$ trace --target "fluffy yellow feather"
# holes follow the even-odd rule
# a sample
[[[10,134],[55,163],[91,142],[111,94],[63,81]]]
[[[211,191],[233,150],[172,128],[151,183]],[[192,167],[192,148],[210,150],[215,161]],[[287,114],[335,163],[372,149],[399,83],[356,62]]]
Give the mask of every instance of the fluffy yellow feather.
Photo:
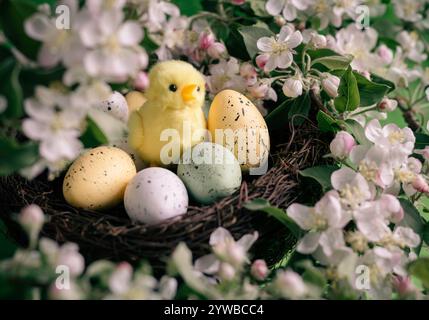
[[[182,61],[171,60],[156,64],[149,73],[150,86],[144,96],[148,99],[140,109],[132,113],[129,120],[129,145],[135,149],[143,160],[153,166],[166,166],[170,164],[161,158],[161,151],[167,143],[169,148],[173,149],[180,148],[180,153],[186,148],[192,146],[204,140],[204,133],[207,126],[202,108],[205,97],[205,79],[192,65]],[[178,136],[170,138],[166,141],[162,141],[161,135],[167,129],[177,130]],[[185,126],[189,124],[190,132],[186,132]]]

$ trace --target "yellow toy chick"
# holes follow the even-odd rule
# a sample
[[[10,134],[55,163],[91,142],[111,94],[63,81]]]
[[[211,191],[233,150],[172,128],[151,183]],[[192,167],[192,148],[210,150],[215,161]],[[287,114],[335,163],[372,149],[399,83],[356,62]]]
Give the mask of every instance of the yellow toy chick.
[[[129,120],[129,144],[140,156],[142,160],[153,166],[167,166],[178,159],[183,150],[205,140],[204,139],[207,125],[202,108],[205,97],[205,80],[201,73],[188,63],[181,61],[171,60],[156,64],[149,73],[150,84],[145,96],[147,100],[140,109],[132,113]]]

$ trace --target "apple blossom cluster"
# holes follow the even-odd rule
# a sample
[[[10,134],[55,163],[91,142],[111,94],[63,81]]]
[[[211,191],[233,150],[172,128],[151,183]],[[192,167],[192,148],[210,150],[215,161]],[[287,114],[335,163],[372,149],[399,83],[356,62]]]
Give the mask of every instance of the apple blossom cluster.
[[[429,193],[426,172],[422,172],[422,162],[413,156],[415,145],[414,133],[408,128],[401,129],[392,123],[383,127],[375,118],[368,123],[364,130],[365,141],[358,144],[350,133],[344,131],[338,132],[330,147],[332,156],[343,163],[343,167],[332,173],[331,180],[332,190],[326,193],[314,207],[310,207],[293,203],[287,210],[288,216],[307,232],[297,245],[297,252],[312,255],[321,265],[325,266],[327,277],[339,286],[347,286],[363,295],[376,299],[390,299],[393,291],[403,296],[408,295],[418,297],[418,291],[410,282],[407,275],[406,266],[417,257],[414,251],[421,243],[420,237],[409,224],[406,211],[398,197],[401,191],[408,196],[417,196]],[[363,291],[357,278],[360,273],[354,272],[360,268],[368,268],[370,283]],[[406,290],[397,284],[407,282]]]
[[[186,285],[207,298],[220,299],[265,299],[282,298],[289,299],[316,298],[320,296],[320,290],[308,283],[297,273],[290,269],[280,270],[274,275],[274,281],[264,288],[260,284],[265,282],[271,273],[264,260],[257,259],[250,263],[248,251],[258,237],[257,232],[245,235],[236,242],[232,236],[225,228],[218,228],[211,234],[210,243],[213,253],[198,259],[192,264],[190,251],[185,244],[180,244],[172,254],[169,269],[175,270],[172,275],[164,275],[158,280],[152,276],[148,264],[136,269],[127,262],[115,263],[104,260],[95,261],[85,268],[85,262],[75,243],[66,243],[60,246],[52,240],[38,237],[45,220],[43,212],[36,204],[23,209],[16,219],[32,240],[28,249],[19,249],[12,258],[0,262],[0,274],[7,280],[23,280],[22,285],[31,289],[32,296],[27,298],[40,299],[42,295],[50,299],[63,300],[97,299],[118,300],[164,299],[169,300],[177,296],[179,283],[177,278],[181,277]],[[199,297],[192,295],[186,298],[194,299]],[[33,287],[37,282],[37,288]]]

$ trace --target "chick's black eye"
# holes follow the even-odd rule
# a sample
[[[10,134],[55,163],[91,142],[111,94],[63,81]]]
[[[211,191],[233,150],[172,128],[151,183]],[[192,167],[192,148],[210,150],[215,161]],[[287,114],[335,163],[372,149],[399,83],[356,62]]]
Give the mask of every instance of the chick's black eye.
[[[177,86],[175,84],[171,84],[169,87],[169,90],[173,92],[176,92],[177,90]]]

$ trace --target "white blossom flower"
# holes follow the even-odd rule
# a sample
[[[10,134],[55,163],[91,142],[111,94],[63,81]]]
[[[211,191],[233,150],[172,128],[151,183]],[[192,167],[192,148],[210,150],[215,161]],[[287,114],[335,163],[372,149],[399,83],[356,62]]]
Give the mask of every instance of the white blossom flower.
[[[27,34],[33,39],[43,42],[38,54],[38,63],[43,67],[52,67],[62,62],[67,66],[71,66],[79,63],[86,51],[77,32],[79,26],[84,18],[82,13],[78,13],[78,0],[62,0],[59,4],[64,4],[70,9],[71,23],[70,29],[64,28],[57,28],[56,23],[57,18],[49,12],[37,12],[25,21],[24,27]]]
[[[75,108],[70,104],[71,100],[69,95],[65,95],[58,91],[42,87],[37,87],[35,97],[25,100],[25,109],[30,118],[25,119],[22,124],[24,133],[31,139],[40,142],[40,155],[49,162],[57,162],[65,160],[74,160],[79,154],[83,146],[79,139],[81,132],[82,121],[85,119],[86,113]]]
[[[401,19],[406,20],[404,21],[416,22],[422,19],[422,15],[419,13],[421,9],[423,9],[424,4],[422,1],[418,0],[393,0],[394,7],[396,15]]]
[[[381,147],[388,149],[391,156],[398,154],[399,156],[404,155],[402,156],[406,157],[411,154],[414,148],[415,141],[415,137],[411,129],[407,128],[401,129],[395,124],[388,124],[382,128],[378,120],[374,119],[375,120],[370,121],[365,129],[365,135],[368,140]]]
[[[165,60],[172,59],[173,55],[177,50],[181,48],[185,51],[182,47],[185,42],[185,31],[189,23],[189,19],[185,17],[179,16],[177,17],[172,17],[164,24],[162,33],[156,35],[152,34],[151,36],[153,40],[159,44],[159,47],[156,51],[159,60],[163,61]]]
[[[381,58],[376,54],[372,52],[376,45],[377,44],[378,34],[373,28],[366,28],[365,30],[361,30],[354,24],[350,24],[349,26],[338,31],[335,36],[335,42],[331,41],[329,42],[332,49],[341,54],[348,54],[353,55],[353,59],[351,65],[356,70],[361,72],[374,70],[380,67],[381,63]]]
[[[371,187],[366,180],[362,175],[347,167],[344,167],[334,172],[331,176],[331,182],[332,186],[338,193],[339,199],[344,208],[348,210],[353,210],[360,207],[363,204],[373,198],[373,191]]]
[[[271,71],[277,68],[281,68],[284,69],[290,67],[293,61],[293,55],[295,52],[293,49],[300,45],[302,41],[302,34],[298,31],[294,31],[293,28],[287,25],[282,28],[277,36],[273,37],[264,37],[260,38],[257,42],[258,49],[265,53],[269,56],[267,63],[265,65],[264,70],[267,72]]]
[[[89,50],[83,60],[85,68],[89,75],[102,78],[110,81],[123,82],[129,77],[135,77],[139,71],[147,66],[148,60],[147,54],[139,44],[143,37],[143,31],[137,22],[129,21],[123,22],[124,14],[122,11],[105,11],[100,14],[91,18],[91,19],[82,25],[79,31],[81,39],[84,44]]]
[[[209,243],[212,247],[214,253],[201,257],[195,261],[195,269],[200,272],[211,275],[218,274],[221,269],[221,264],[225,262],[231,265],[236,269],[240,269],[245,262],[247,262],[247,252],[253,244],[258,239],[258,233],[249,234],[245,235],[237,241],[235,241],[231,234],[226,229],[219,227],[211,234]]]
[[[168,20],[168,17],[179,17],[180,13],[179,8],[175,5],[167,1],[159,0],[131,0],[137,3],[140,7],[140,12],[142,12],[141,20],[143,24],[147,27],[150,33],[161,31]]]
[[[266,4],[266,8],[267,12],[271,15],[276,16],[282,13],[283,17],[288,21],[292,21],[296,19],[298,14],[298,11],[302,11],[307,9],[310,3],[310,0],[269,0]]]
[[[244,92],[246,88],[246,82],[244,78],[240,74],[240,66],[238,60],[234,58],[230,58],[229,60],[222,59],[219,63],[210,65],[209,70],[209,76],[207,76],[207,83],[209,90],[211,94],[215,94],[225,89],[231,89],[235,90],[239,92]]]
[[[290,299],[301,299],[305,297],[309,294],[309,289],[300,275],[295,272],[291,270],[284,270],[277,272],[276,277],[273,284],[276,290],[282,297]]]
[[[396,39],[403,48],[405,57],[415,62],[419,63],[425,61],[427,58],[427,54],[424,53],[425,49],[425,46],[423,42],[419,40],[418,34],[415,32],[408,32],[404,30],[397,35]]]
[[[328,193],[316,204],[314,208],[298,204],[292,204],[287,210],[288,216],[292,219],[304,230],[309,231],[300,241],[298,245],[297,250],[302,253],[309,254],[314,252],[320,246],[326,255],[330,256],[336,248],[343,247],[344,243],[342,228],[350,221],[350,216],[344,213],[338,198]]]

